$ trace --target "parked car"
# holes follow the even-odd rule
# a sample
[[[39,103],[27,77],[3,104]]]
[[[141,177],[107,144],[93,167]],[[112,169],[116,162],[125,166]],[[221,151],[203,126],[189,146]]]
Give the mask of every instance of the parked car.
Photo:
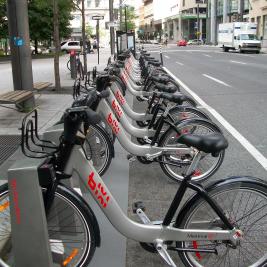
[[[81,49],[80,42],[78,41],[64,41],[66,42],[62,42],[61,45],[61,51],[68,53],[71,53],[69,52],[73,50],[77,51],[81,51]]]
[[[177,46],[187,46],[187,41],[183,39],[181,41],[180,39],[177,43]]]
[[[196,39],[191,39],[193,40],[190,40],[186,43],[189,45],[202,45],[203,44],[203,40],[199,39],[200,40]]]
[[[36,54],[35,53],[35,47],[31,45],[30,47],[32,55]],[[42,54],[42,52],[41,48],[38,47],[37,50],[38,54]]]
[[[151,44],[159,44],[158,40],[151,40]]]

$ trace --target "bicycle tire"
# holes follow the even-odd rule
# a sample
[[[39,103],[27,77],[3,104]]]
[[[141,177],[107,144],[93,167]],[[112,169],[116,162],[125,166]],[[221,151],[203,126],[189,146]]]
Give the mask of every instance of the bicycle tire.
[[[165,174],[174,181],[178,182],[182,181],[187,170],[192,160],[192,155],[179,155],[179,147],[187,147],[176,142],[179,137],[176,131],[171,127],[161,136],[159,143],[159,147],[173,146],[177,146],[177,155],[167,156],[163,154],[160,158],[160,166]],[[214,157],[210,154],[206,154],[202,152],[203,155],[194,174],[193,181],[204,181],[216,172],[221,165],[223,161],[224,157],[224,150],[219,153],[218,157]],[[177,129],[183,134],[189,133],[193,134],[203,135],[214,132],[218,132],[221,133],[221,130],[212,122],[207,120],[194,118],[195,119],[188,119],[176,124]]]
[[[97,238],[95,232],[95,222],[92,218],[92,212],[83,199],[79,197],[69,189],[61,185],[58,185],[50,212],[47,216],[48,232],[50,244],[54,266],[60,267],[66,259],[69,259],[68,267],[84,267],[88,265],[94,254],[96,247],[96,242]],[[1,234],[2,242],[8,235],[11,244],[11,230],[9,210],[9,204],[6,209],[0,213],[1,229]],[[6,183],[0,187],[0,205],[4,205],[5,203],[9,203],[9,195],[8,184]],[[12,267],[14,259],[12,252],[12,244],[9,245],[9,250],[1,251],[2,259]],[[78,244],[81,244],[79,248]]]
[[[68,60],[67,65],[68,70],[71,71],[70,64],[70,60]]]
[[[114,148],[109,135],[104,128],[99,125],[90,125],[90,126],[87,132],[84,147],[86,154],[88,158],[92,159],[94,167],[99,174],[101,176],[105,174],[111,163],[111,161],[114,156]]]
[[[211,120],[207,114],[200,110],[196,108],[189,106],[185,106],[181,105],[183,106],[176,106],[172,108],[169,112],[169,114],[175,122],[185,120],[183,119],[200,118],[208,120]]]
[[[212,186],[206,189],[208,193],[220,206],[228,218],[234,225],[238,229],[242,231],[244,235],[236,249],[232,248],[225,242],[198,241],[193,244],[193,242],[177,242],[176,246],[180,248],[192,248],[193,246],[201,248],[216,248],[218,255],[211,253],[203,253],[181,252],[178,253],[185,266],[190,267],[202,267],[225,266],[234,267],[238,266],[246,267],[250,266],[257,267],[264,267],[267,262],[267,244],[266,240],[267,222],[267,187],[263,183],[252,177],[235,177],[219,182],[216,186]],[[193,229],[192,223],[195,221],[201,222],[205,220],[205,229],[212,229],[223,230],[225,229],[223,224],[205,201],[198,196],[187,203],[177,217],[177,224],[174,226],[183,229]],[[197,227],[201,228],[200,222]],[[207,221],[209,224],[207,227]],[[218,219],[214,222],[217,217]]]

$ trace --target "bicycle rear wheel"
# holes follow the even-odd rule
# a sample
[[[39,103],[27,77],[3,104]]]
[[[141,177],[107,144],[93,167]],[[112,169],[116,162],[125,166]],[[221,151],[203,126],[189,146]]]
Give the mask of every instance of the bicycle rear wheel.
[[[161,138],[159,142],[159,147],[177,147],[177,151],[176,155],[162,155],[160,165],[164,173],[170,178],[175,181],[181,181],[184,179],[184,175],[192,162],[195,152],[190,153],[186,154],[179,152],[179,148],[183,148],[187,146],[178,143],[179,135],[173,128],[169,128]],[[222,163],[224,158],[224,151],[221,151],[217,157],[213,157],[211,154],[207,154],[201,151],[202,156],[199,162],[193,178],[191,180],[198,181],[202,181],[206,179],[216,172]],[[220,132],[220,129],[216,125],[209,121],[202,119],[193,118],[193,119],[184,120],[176,125],[178,131],[182,134],[190,134],[205,135],[216,132]]]
[[[211,253],[179,252],[179,255],[185,266],[196,267],[238,267],[246,267],[250,266],[257,267],[264,267],[267,263],[267,187],[251,179],[250,181],[238,181],[238,179],[234,182],[227,182],[227,179],[224,184],[208,191],[209,195],[218,203],[228,218],[234,225],[238,229],[242,231],[244,235],[236,249],[227,242],[212,241],[184,242],[176,243],[177,247],[182,248],[216,249],[218,254]],[[177,215],[180,222],[176,226],[180,228],[189,229],[194,229],[197,222],[198,229],[212,229],[221,230],[226,228],[223,222],[219,219],[217,215],[204,200],[199,198],[190,205],[187,205],[184,213]],[[203,227],[200,226],[203,221]]]
[[[49,213],[47,216],[48,231],[53,261],[55,267],[57,266],[80,267],[88,265],[95,251],[96,245],[96,240],[93,223],[88,206],[73,194],[66,188],[62,186],[58,186],[55,194],[55,198]],[[0,208],[1,206],[0,219],[1,230],[0,239],[0,256],[9,266],[14,266],[14,259],[12,250],[11,231],[9,208],[9,196],[8,185],[5,184],[0,187]]]

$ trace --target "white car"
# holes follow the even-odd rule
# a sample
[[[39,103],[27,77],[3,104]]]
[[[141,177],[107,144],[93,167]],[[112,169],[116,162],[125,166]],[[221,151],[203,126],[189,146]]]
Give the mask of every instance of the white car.
[[[64,41],[66,42],[62,42],[61,45],[61,51],[67,52],[68,53],[73,50],[77,51],[81,51],[81,49],[80,42],[78,41]]]

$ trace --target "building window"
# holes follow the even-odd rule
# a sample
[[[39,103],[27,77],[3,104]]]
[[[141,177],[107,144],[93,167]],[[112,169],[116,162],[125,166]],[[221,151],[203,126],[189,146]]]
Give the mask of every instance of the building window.
[[[95,7],[99,7],[100,3],[100,0],[95,0]]]
[[[185,0],[183,0],[183,6],[185,6]]]
[[[90,6],[91,8],[92,0],[87,0],[87,5],[88,9]]]

